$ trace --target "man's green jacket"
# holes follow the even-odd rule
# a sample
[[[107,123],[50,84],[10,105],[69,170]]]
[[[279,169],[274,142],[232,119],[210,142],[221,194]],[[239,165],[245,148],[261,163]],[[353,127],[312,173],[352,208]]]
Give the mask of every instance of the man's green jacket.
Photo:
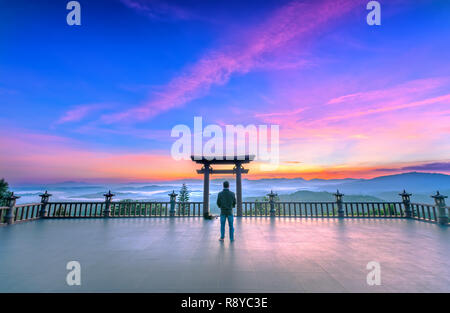
[[[227,188],[224,188],[223,191],[219,192],[217,200],[217,205],[221,210],[221,215],[230,215],[233,213],[232,210],[235,207],[236,203],[236,198],[234,193]]]

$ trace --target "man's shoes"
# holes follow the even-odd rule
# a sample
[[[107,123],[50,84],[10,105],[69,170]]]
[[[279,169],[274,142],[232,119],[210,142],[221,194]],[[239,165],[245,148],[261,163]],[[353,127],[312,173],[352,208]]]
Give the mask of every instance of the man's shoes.
[[[230,242],[234,242],[235,240],[234,239],[230,239]]]
[[[218,240],[223,242],[224,240],[224,238],[218,238],[220,239]]]

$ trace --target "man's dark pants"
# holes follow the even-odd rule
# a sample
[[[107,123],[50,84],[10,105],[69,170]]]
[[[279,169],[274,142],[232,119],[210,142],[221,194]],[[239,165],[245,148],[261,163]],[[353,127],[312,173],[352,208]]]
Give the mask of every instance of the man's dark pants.
[[[220,215],[221,231],[221,239],[224,239],[225,235],[225,226],[226,220],[228,220],[230,237],[230,240],[234,240],[234,232],[233,219],[233,215],[231,214],[226,215],[222,214]]]

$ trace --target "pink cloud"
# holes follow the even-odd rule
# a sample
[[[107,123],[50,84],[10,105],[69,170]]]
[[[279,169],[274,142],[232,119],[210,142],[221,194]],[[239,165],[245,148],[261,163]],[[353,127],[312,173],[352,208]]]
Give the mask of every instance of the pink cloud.
[[[342,96],[323,97],[323,102],[317,102],[313,105],[290,106],[291,111],[280,111],[277,107],[276,111],[256,116],[266,123],[280,125],[280,150],[289,160],[296,159],[303,161],[307,165],[323,166],[328,168],[337,166],[356,167],[362,162],[367,166],[376,167],[387,162],[405,161],[416,162],[423,160],[440,160],[450,154],[450,146],[448,142],[450,118],[449,112],[450,98],[447,78],[431,78],[411,81],[387,88],[352,93]],[[326,91],[334,88],[326,85],[320,85]],[[298,95],[294,92],[290,97],[297,101]],[[293,114],[279,114],[292,111]],[[300,111],[295,114],[296,107]]]
[[[450,93],[445,95],[431,98],[423,100],[406,103],[402,103],[398,102],[367,109],[354,112],[348,112],[342,115],[331,116],[326,118],[328,120],[339,120],[360,117],[366,115],[377,114],[385,112],[400,110],[410,108],[421,106],[424,106],[432,104],[443,104],[450,105]]]
[[[81,105],[74,108],[66,112],[65,113],[56,123],[57,124],[61,124],[71,122],[76,122],[80,121],[90,114],[103,108],[105,108],[105,104],[90,104],[88,105]]]
[[[203,56],[198,62],[187,68],[178,76],[173,79],[154,97],[140,106],[127,111],[105,116],[101,119],[106,122],[113,122],[123,120],[145,120],[165,111],[181,106],[205,93],[213,86],[227,83],[231,75],[246,73],[252,69],[263,64],[262,60],[269,54],[278,51],[294,40],[307,40],[312,38],[330,21],[343,15],[356,6],[360,5],[360,1],[344,0],[331,0],[327,1],[317,1],[307,4],[294,1],[279,9],[268,20],[257,27],[241,31],[239,43],[235,43],[210,52]],[[275,66],[269,62],[269,67]]]
[[[421,79],[407,82],[391,88],[380,89],[376,90],[356,93],[342,96],[329,100],[327,104],[354,103],[373,101],[377,101],[388,98],[397,98],[398,96],[409,97],[410,99],[436,89],[445,85],[448,84],[449,79],[445,78],[430,78],[428,79]]]
[[[260,118],[282,117],[285,116],[293,116],[297,115],[302,112],[303,112],[308,108],[299,108],[292,111],[275,112],[265,113],[261,113],[255,114],[255,117]],[[276,120],[279,121],[279,119]]]
[[[425,106],[448,103],[450,94],[445,92],[450,80],[448,78],[442,77],[408,81],[394,86],[361,92],[357,92],[341,96],[306,106],[303,101],[300,105],[292,106],[284,112],[278,111],[255,115],[265,122],[275,124],[282,124],[286,126],[294,126],[299,124],[306,129],[310,128],[314,128],[318,125],[323,128],[330,124],[338,122],[347,119],[353,119],[351,123],[355,123],[354,119],[359,117]],[[291,99],[297,99],[299,96],[294,89],[293,94],[284,94],[282,98]],[[328,90],[335,90],[334,86],[325,85],[321,85],[324,94]],[[276,102],[271,105],[279,107]]]

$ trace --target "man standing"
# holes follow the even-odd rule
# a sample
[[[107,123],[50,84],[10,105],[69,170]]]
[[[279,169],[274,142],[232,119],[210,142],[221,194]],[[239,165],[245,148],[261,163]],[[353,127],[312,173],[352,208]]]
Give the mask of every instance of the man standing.
[[[223,242],[225,235],[225,226],[226,220],[228,220],[230,237],[230,241],[234,241],[233,213],[233,209],[236,204],[236,198],[234,193],[229,190],[229,182],[224,180],[223,185],[223,191],[219,192],[217,200],[217,205],[221,210],[220,220],[221,224],[221,236],[219,240]]]

